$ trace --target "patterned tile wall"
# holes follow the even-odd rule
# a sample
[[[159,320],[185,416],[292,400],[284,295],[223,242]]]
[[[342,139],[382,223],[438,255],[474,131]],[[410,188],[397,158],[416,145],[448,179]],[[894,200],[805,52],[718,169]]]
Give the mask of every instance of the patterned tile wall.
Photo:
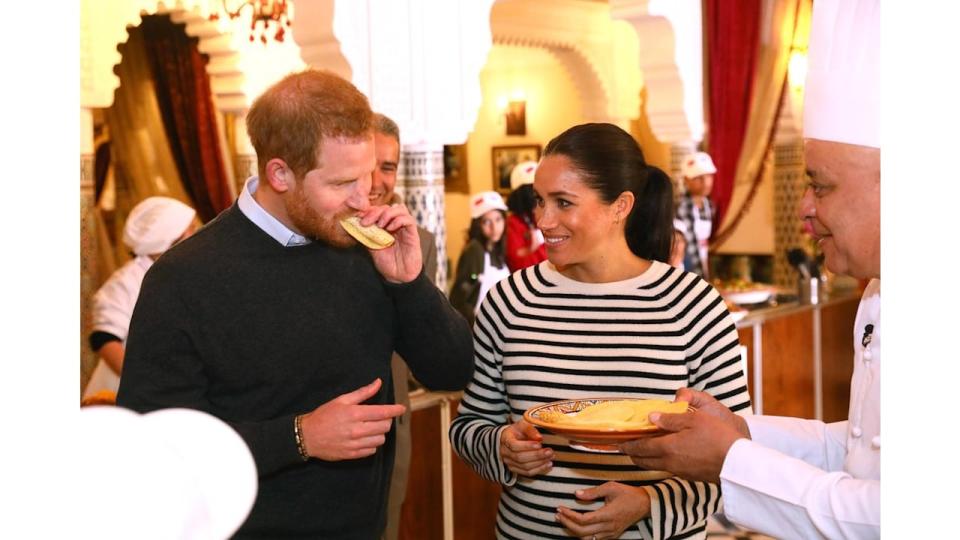
[[[796,247],[805,247],[807,237],[803,234],[797,214],[799,203],[805,189],[805,180],[802,142],[799,138],[793,141],[785,141],[774,145],[774,216],[775,228],[774,281],[775,285],[786,288],[796,287],[798,275],[794,268],[787,262],[786,251]]]
[[[443,147],[439,146],[435,149],[424,150],[420,149],[412,150],[404,149],[398,173],[397,191],[401,196],[410,212],[421,226],[435,234],[437,249],[437,272],[435,283],[442,290],[447,291],[447,266],[444,194]]]

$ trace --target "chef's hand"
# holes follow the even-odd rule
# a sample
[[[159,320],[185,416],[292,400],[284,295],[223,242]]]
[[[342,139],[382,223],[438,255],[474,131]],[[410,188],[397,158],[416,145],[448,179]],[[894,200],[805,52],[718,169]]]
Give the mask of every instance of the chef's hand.
[[[615,482],[608,482],[597,487],[577,490],[575,494],[578,499],[584,501],[604,500],[605,504],[595,511],[579,512],[562,506],[558,507],[556,518],[572,535],[586,539],[611,539],[618,538],[628,528],[647,516],[650,511],[650,497],[644,489]]]
[[[501,434],[499,448],[501,458],[509,470],[519,475],[531,477],[548,472],[552,467],[553,450],[549,448],[543,448],[541,443],[542,437],[538,430],[532,425],[522,419],[507,427]]]
[[[651,413],[648,419],[667,433],[619,444],[621,451],[630,456],[633,462],[644,469],[668,471],[685,479],[718,483],[720,472],[729,449],[737,439],[750,437],[749,430],[745,421],[706,393],[684,388],[677,392],[676,399],[686,401],[698,410],[680,414]]]
[[[390,247],[378,250],[369,250],[375,266],[385,280],[394,283],[407,283],[417,278],[423,266],[420,242],[415,219],[401,203],[388,206],[371,206],[366,211],[359,213],[361,225],[367,226],[374,223],[392,234],[396,240]]]
[[[361,403],[374,396],[383,384],[379,378],[371,383],[354,391],[339,396],[304,415],[301,422],[305,446],[309,456],[328,461],[336,461],[362,458],[374,454],[379,446],[384,444],[386,435],[390,430],[393,418],[402,415],[406,408],[401,404],[379,405],[365,405]]]

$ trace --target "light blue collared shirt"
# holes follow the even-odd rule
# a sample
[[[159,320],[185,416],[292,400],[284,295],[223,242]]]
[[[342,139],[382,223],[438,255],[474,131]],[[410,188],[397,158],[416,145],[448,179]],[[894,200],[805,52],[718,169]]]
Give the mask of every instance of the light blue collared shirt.
[[[258,176],[254,175],[247,180],[238,198],[238,207],[243,214],[266,233],[285,247],[298,246],[311,243],[311,240],[291,230],[269,213],[254,199],[253,195],[256,191],[258,186]]]

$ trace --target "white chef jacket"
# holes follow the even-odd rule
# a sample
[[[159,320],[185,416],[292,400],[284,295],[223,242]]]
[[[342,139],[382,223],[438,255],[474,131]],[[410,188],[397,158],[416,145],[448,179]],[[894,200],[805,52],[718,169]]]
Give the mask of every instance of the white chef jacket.
[[[143,278],[154,261],[148,256],[140,255],[129,261],[113,273],[95,294],[93,298],[92,321],[94,331],[106,332],[117,336],[125,344],[134,307],[138,298]],[[106,390],[117,392],[119,385],[119,377],[106,363],[103,359],[99,360],[84,391],[83,398],[87,398],[99,391]]]
[[[850,409],[847,421],[828,424],[819,421],[780,417],[745,416],[753,440],[739,439],[730,449],[720,474],[725,516],[740,526],[779,538],[880,538],[880,280],[874,278],[867,287],[860,302],[854,329],[855,364],[851,387]]]

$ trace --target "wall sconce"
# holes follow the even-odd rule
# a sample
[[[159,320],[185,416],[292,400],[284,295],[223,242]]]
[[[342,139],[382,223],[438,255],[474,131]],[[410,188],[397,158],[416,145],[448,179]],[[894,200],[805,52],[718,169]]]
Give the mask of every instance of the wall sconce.
[[[506,119],[506,135],[526,135],[525,108],[525,101],[519,100],[509,102],[505,113]]]

